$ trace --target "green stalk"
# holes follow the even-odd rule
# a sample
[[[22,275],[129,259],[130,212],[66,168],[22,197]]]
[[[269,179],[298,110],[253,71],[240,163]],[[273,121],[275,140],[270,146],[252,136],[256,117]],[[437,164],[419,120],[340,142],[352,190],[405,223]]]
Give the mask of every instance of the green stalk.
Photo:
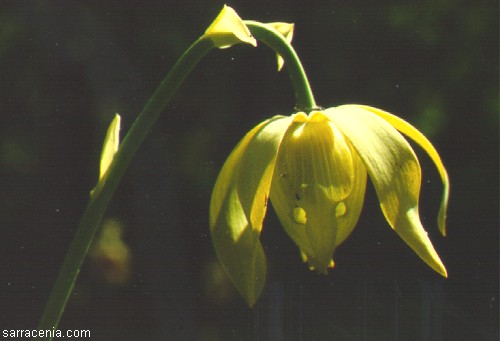
[[[91,196],[67,253],[46,305],[38,326],[38,330],[52,330],[57,329],[59,322],[72,291],[81,267],[90,247],[101,220],[114,192],[127,169],[130,162],[159,116],[173,96],[182,82],[195,66],[215,45],[211,40],[203,36],[193,43],[184,53],[161,83],[133,124],[120,146],[106,174],[98,183]],[[275,30],[258,22],[250,21],[244,21],[254,37],[270,47],[282,56],[294,87],[296,98],[296,110],[308,112],[317,108],[306,75],[298,57],[290,44]],[[53,340],[51,336],[37,339]]]
[[[307,77],[304,69],[294,49],[288,41],[278,32],[266,24],[254,21],[244,21],[245,25],[249,28],[252,34],[257,40],[262,42],[270,47],[284,59],[286,68],[292,82],[295,91],[296,105],[295,109],[298,111],[302,111],[309,113],[310,111],[318,108],[315,102],[313,94]]]
[[[52,330],[57,328],[68,299],[71,294],[80,269],[90,247],[103,215],[117,186],[127,169],[128,165],[155,122],[182,82],[194,67],[214,46],[210,39],[200,38],[191,45],[181,57],[158,87],[137,118],[120,146],[106,175],[99,182],[92,195],[77,229],[51,293],[38,326],[38,330]],[[45,340],[51,340],[51,337],[46,337]]]

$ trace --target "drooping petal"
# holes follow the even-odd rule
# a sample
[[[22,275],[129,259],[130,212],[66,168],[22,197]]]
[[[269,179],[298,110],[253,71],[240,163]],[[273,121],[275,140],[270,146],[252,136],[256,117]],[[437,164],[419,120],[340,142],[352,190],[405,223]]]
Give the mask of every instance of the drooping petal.
[[[350,234],[358,219],[362,207],[366,181],[366,171],[360,159],[338,129],[322,114],[318,112],[308,117],[302,113],[295,115],[293,123],[285,134],[277,159],[271,190],[271,201],[280,220],[286,231],[298,246],[310,266],[326,274],[327,267],[332,267],[332,256],[335,249]]]
[[[411,147],[398,131],[382,118],[359,106],[353,105],[346,105],[325,110],[325,112],[352,144],[363,161],[371,178],[377,193],[383,213],[390,225],[407,244],[430,266],[437,272],[446,277],[447,272],[420,221],[418,210],[418,203],[421,181],[420,165]]]
[[[246,43],[254,46],[258,45],[256,41],[252,36],[249,30],[235,11],[230,7],[225,5],[217,17],[205,32],[204,37],[212,40],[215,46],[219,48],[227,48],[235,44],[242,43]]]
[[[438,216],[438,225],[440,232],[444,235],[446,235],[446,216],[449,194],[449,179],[448,174],[438,153],[431,143],[420,131],[404,120],[394,115],[379,109],[367,106],[362,106],[363,108],[372,112],[383,118],[399,131],[409,137],[425,150],[434,163],[439,173],[444,186],[442,199]]]
[[[291,121],[289,117],[276,117],[260,124],[250,131],[240,142],[232,152],[222,168],[215,185],[212,195],[210,207],[210,228],[215,249],[221,263],[239,291],[246,300],[249,306],[253,305],[260,294],[265,281],[266,267],[265,256],[259,238],[266,210],[273,171],[278,150],[283,135]]]

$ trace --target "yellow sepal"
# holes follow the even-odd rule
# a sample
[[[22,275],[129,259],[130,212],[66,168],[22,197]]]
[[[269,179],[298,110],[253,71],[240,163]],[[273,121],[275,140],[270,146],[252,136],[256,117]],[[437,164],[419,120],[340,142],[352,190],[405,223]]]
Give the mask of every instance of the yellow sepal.
[[[429,156],[434,163],[440,175],[443,185],[443,192],[438,218],[438,226],[441,233],[445,236],[446,234],[446,216],[449,194],[449,179],[448,174],[438,153],[432,144],[420,131],[404,120],[394,115],[379,109],[367,106],[362,106],[363,108],[372,112],[381,117],[388,122],[399,131],[414,140]]]
[[[389,224],[408,245],[432,268],[446,278],[447,272],[420,221],[418,210],[418,204],[421,182],[421,170],[417,159],[410,145],[396,129],[384,119],[361,106],[355,105],[346,105],[325,110],[331,119],[353,145],[366,167],[377,193],[382,211]]]
[[[244,43],[256,46],[257,44],[256,40],[252,37],[251,33],[242,20],[235,11],[235,10],[228,6],[225,5],[217,17],[205,32],[204,37],[212,40],[215,46],[219,48],[227,48],[239,43]]]
[[[260,124],[250,131],[233,150],[224,165],[217,179],[212,195],[210,206],[210,227],[213,244],[219,259],[227,273],[249,306],[253,306],[261,292],[265,281],[266,269],[265,256],[259,238],[267,206],[272,177],[279,146],[284,132],[290,123],[290,118],[277,116]]]

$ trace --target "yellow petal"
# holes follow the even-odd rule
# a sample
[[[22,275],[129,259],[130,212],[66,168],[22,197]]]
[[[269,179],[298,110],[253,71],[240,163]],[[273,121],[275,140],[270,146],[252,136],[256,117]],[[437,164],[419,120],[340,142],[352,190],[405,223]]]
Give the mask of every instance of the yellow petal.
[[[275,117],[260,124],[250,131],[240,142],[232,152],[222,168],[215,185],[212,195],[210,207],[210,225],[213,243],[220,261],[234,284],[250,306],[254,304],[260,294],[264,284],[266,269],[265,256],[259,238],[266,210],[273,171],[278,150],[283,135],[291,121],[289,117]]]
[[[221,48],[227,48],[235,44],[242,43],[246,43],[254,46],[258,45],[256,41],[252,36],[249,30],[235,11],[231,7],[224,5],[222,10],[214,21],[205,32],[204,37],[211,39],[216,47]]]
[[[440,232],[444,235],[446,235],[446,216],[449,194],[449,181],[448,174],[438,153],[429,140],[418,130],[409,123],[398,117],[382,110],[367,106],[362,106],[363,108],[372,112],[383,118],[398,130],[413,140],[425,150],[434,163],[440,175],[444,188],[438,218],[438,225]]]
[[[295,115],[293,123],[285,134],[279,152],[271,188],[271,201],[285,230],[298,246],[310,266],[325,274],[332,263],[332,256],[335,249],[350,234],[358,219],[362,206],[366,181],[366,171],[360,159],[338,129],[319,111],[308,116],[302,113]]]
[[[117,113],[112,121],[109,126],[106,135],[103,145],[100,162],[100,174],[99,179],[102,179],[109,167],[118,149],[119,145],[119,139],[120,123],[121,119],[119,114]]]
[[[354,105],[347,105],[324,110],[352,144],[363,161],[371,178],[377,193],[383,213],[390,225],[407,244],[430,266],[437,272],[446,277],[447,272],[420,221],[418,211],[418,203],[421,181],[420,165],[411,147],[396,129],[383,119],[362,107]]]
[[[294,23],[274,22],[272,23],[268,23],[266,24],[281,34],[285,39],[288,43],[291,43],[293,37],[294,27]],[[280,71],[284,65],[284,61],[280,54],[277,54],[277,59],[278,71]]]

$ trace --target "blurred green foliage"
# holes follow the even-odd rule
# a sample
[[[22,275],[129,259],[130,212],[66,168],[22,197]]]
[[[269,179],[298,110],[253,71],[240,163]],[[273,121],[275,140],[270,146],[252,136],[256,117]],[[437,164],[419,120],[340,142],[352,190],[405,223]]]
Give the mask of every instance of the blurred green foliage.
[[[227,155],[243,134],[261,120],[276,114],[289,114],[293,109],[293,90],[285,72],[277,73],[273,52],[261,45],[256,49],[244,46],[211,53],[188,78],[151,133],[116,194],[107,216],[125,221],[124,242],[129,246],[133,261],[129,284],[118,287],[107,286],[84,266],[61,328],[90,328],[96,339],[122,340],[174,338],[211,340],[277,338],[360,340],[413,339],[437,340],[474,339],[494,340],[498,334],[498,7],[497,1],[426,0],[420,1],[289,1],[263,2],[239,1],[231,4],[244,19],[296,22],[294,43],[309,76],[317,101],[325,107],[347,103],[368,104],[388,110],[413,123],[433,140],[448,168],[451,180],[451,199],[448,217],[448,238],[440,238],[434,225],[441,187],[431,164],[421,157],[424,175],[421,208],[424,223],[449,271],[449,279],[443,281],[424,267],[386,226],[370,192],[357,230],[337,252],[337,266],[327,278],[310,273],[272,215],[266,224],[278,227],[263,233],[271,273],[263,300],[250,312],[222,278],[208,235],[208,203],[215,177]],[[0,321],[4,328],[34,328],[88,197],[97,180],[100,150],[105,131],[115,112],[121,113],[124,133],[177,58],[205,29],[224,4],[220,1],[37,1],[3,1],[0,8],[0,213],[3,262],[0,268]]]

